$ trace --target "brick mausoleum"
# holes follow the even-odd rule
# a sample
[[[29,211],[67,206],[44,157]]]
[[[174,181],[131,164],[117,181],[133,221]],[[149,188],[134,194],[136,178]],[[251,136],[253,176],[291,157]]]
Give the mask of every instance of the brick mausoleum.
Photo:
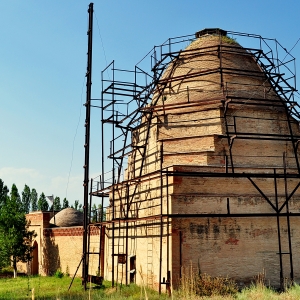
[[[104,163],[111,158],[113,171],[109,176],[103,173],[99,183],[102,188],[94,191],[94,195],[102,197],[109,195],[109,206],[106,212],[106,222],[101,223],[106,229],[104,277],[116,281],[146,283],[150,286],[161,290],[163,284],[176,286],[183,273],[192,266],[194,270],[214,276],[228,276],[234,278],[241,285],[248,284],[260,273],[265,272],[267,282],[278,287],[285,278],[300,281],[299,260],[300,248],[299,213],[300,209],[298,141],[300,137],[298,105],[294,98],[294,81],[286,80],[290,70],[271,48],[263,49],[265,40],[259,36],[231,33],[218,29],[206,29],[196,33],[195,38],[183,37],[168,40],[160,46],[155,47],[151,53],[152,80],[142,87],[135,82],[131,85],[119,80],[116,74],[103,89],[103,128],[114,126],[111,141],[111,152],[102,154]],[[244,48],[239,43],[245,36],[258,39],[258,47]],[[126,113],[120,107],[127,98],[128,107],[136,100],[136,110]],[[172,50],[181,41],[190,44],[182,50]],[[288,62],[289,53],[283,50],[282,59]],[[136,67],[136,77],[147,74]],[[129,141],[120,147],[118,138]],[[112,179],[110,186],[106,184],[110,175]],[[104,129],[103,134],[105,138],[109,131]],[[111,70],[117,69],[112,62]],[[122,166],[127,169],[122,175]],[[276,49],[280,48],[275,39]]]

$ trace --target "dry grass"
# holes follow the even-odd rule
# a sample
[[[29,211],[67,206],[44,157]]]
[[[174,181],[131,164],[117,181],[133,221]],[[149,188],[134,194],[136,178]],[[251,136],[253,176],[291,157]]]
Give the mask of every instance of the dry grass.
[[[246,288],[239,292],[238,292],[236,283],[228,278],[220,277],[212,277],[206,274],[195,273],[191,268],[183,273],[180,288],[179,290],[174,292],[172,299],[202,300],[206,299],[219,300],[258,300],[256,299],[265,300],[300,300],[300,286],[296,284],[292,285],[289,281],[285,281],[285,292],[280,293],[271,288],[266,286],[265,272],[260,273],[253,279],[253,283],[250,287]]]
[[[203,274],[194,271],[192,267],[187,270],[182,269],[182,278],[181,278],[179,290],[175,292],[177,299],[188,299],[192,300],[197,299],[201,299],[204,297],[211,297],[211,299],[224,299],[225,295],[227,298],[225,299],[234,299],[234,296],[237,294],[238,290],[237,286],[235,282],[229,278],[225,277],[212,277],[207,274]]]

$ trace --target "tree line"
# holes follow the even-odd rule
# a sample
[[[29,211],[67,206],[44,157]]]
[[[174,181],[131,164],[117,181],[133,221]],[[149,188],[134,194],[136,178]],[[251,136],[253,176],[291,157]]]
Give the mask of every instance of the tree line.
[[[79,204],[79,200],[75,200],[75,204],[70,206],[68,201],[65,197],[61,203],[60,197],[56,196],[56,197],[51,196],[51,198],[53,197],[51,206],[48,202],[47,198],[43,192],[41,193],[39,197],[38,196],[36,189],[30,189],[30,187],[25,184],[25,186],[22,192],[22,195],[21,199],[23,207],[24,213],[26,214],[30,212],[37,211],[59,211],[65,208],[71,207],[76,209],[77,210],[82,210],[82,204]],[[12,189],[17,187],[13,183]]]
[[[29,186],[25,185],[24,190],[23,190],[21,199],[23,204],[24,211],[26,214],[30,212],[37,211],[59,211],[66,208],[70,207],[83,212],[82,204],[79,204],[79,200],[75,200],[74,205],[69,206],[69,202],[65,197],[61,203],[60,197],[51,196],[52,200],[52,204],[50,206],[46,198],[47,198],[43,192],[41,194],[39,197],[35,189],[30,190]],[[92,222],[99,222],[101,219],[101,215],[103,212],[102,220],[105,220],[106,216],[105,211],[102,212],[102,208],[101,204],[95,205],[94,203],[91,209],[88,203],[88,216]],[[12,188],[16,189],[16,185],[13,185]]]

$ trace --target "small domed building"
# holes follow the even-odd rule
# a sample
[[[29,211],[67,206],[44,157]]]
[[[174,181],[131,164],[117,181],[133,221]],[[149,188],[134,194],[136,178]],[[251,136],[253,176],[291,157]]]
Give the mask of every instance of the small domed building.
[[[56,211],[54,216],[52,211],[35,211],[26,215],[27,220],[30,221],[30,230],[34,230],[38,234],[33,242],[35,247],[32,254],[33,258],[29,264],[19,263],[18,265],[18,269],[32,275],[52,275],[58,270],[66,274],[67,273],[72,276],[75,275],[77,269],[81,262],[82,256],[83,230],[83,212],[82,212],[69,207],[57,212]],[[95,248],[99,248],[99,229],[91,226],[90,229],[90,243]],[[94,273],[97,273],[97,263],[94,262]],[[80,276],[79,272],[76,276]]]

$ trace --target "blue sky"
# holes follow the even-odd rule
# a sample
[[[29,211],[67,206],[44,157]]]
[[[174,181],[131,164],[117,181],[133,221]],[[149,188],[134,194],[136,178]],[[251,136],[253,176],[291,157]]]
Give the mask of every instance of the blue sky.
[[[1,144],[0,153],[0,177],[9,188],[15,182],[21,193],[25,184],[37,189],[37,193],[54,194],[62,198],[67,197],[72,204],[77,198],[81,201],[83,197],[84,129],[84,120],[85,112],[82,104],[85,100],[85,77],[86,67],[88,7],[90,1],[58,0],[45,1],[23,0],[1,1],[0,2],[0,127]],[[94,0],[95,17],[94,22],[93,77],[93,98],[100,98],[100,72],[114,59],[118,67],[126,69],[133,69],[135,64],[155,45],[159,45],[170,37],[192,34],[201,29],[217,27],[225,30],[258,34],[264,37],[275,38],[289,51],[300,37],[299,22],[300,2],[295,0],[279,1],[245,0],[209,1],[195,0],[177,1],[113,0],[109,1]],[[93,112],[91,172],[93,177],[101,173],[99,145],[100,133],[100,112]],[[300,69],[300,41],[290,53],[296,57],[298,73]]]

